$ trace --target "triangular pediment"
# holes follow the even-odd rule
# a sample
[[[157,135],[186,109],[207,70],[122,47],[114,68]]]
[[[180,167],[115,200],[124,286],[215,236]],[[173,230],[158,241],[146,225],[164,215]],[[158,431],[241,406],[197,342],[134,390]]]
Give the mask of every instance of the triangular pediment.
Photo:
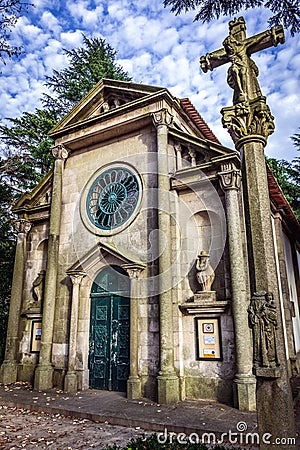
[[[114,80],[102,79],[51,131],[49,135],[54,135],[65,128],[87,120],[99,116],[104,115],[111,111],[128,103],[133,102],[157,92],[164,90],[164,88]]]
[[[99,242],[92,248],[83,256],[72,265],[66,272],[67,273],[83,272],[88,273],[93,272],[96,266],[102,261],[107,261],[107,256],[109,255],[115,259],[122,266],[126,266],[130,265],[142,269],[146,268],[146,264],[136,258],[134,254],[127,249],[123,251],[118,246],[118,250],[112,245],[105,243]]]
[[[34,210],[41,208],[50,207],[52,190],[52,185],[53,173],[51,170],[38,184],[32,191],[26,192],[23,194],[21,196],[13,207],[13,211],[18,213],[23,210],[29,211]]]

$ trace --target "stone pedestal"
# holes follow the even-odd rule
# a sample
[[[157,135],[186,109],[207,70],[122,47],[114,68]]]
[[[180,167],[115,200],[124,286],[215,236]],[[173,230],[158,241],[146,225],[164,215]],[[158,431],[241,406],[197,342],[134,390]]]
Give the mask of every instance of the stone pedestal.
[[[175,374],[169,374],[160,372],[160,374],[157,378],[158,384],[158,402],[161,404],[171,404],[175,403],[179,401],[179,377]]]
[[[77,392],[78,388],[77,383],[77,375],[76,371],[68,371],[65,377],[64,384],[64,390],[69,393],[72,393]]]
[[[130,376],[127,381],[127,397],[130,399],[137,399],[142,397],[141,385],[141,381],[140,377],[136,375],[137,376]]]

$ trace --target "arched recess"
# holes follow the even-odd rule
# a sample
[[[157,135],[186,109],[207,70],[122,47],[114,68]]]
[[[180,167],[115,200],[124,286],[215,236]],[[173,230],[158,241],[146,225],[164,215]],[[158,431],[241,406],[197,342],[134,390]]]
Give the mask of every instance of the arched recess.
[[[129,375],[130,335],[130,280],[125,270],[118,266],[114,265],[110,265],[103,268],[96,277],[92,285],[90,297],[91,297],[90,320],[89,351],[89,386],[96,389],[120,391],[126,391],[127,380]]]
[[[212,289],[216,291],[218,299],[222,300],[227,298],[229,294],[230,280],[230,274],[228,264],[229,259],[226,256],[227,249],[226,242],[226,235],[223,228],[222,218],[217,214],[210,210],[204,210],[194,213],[187,223],[187,236],[189,236],[187,243],[187,254],[190,255],[190,271],[188,277],[190,288],[195,293],[199,288],[196,278],[196,261],[195,257],[203,250],[209,253],[210,257],[210,262],[215,272],[215,280]]]

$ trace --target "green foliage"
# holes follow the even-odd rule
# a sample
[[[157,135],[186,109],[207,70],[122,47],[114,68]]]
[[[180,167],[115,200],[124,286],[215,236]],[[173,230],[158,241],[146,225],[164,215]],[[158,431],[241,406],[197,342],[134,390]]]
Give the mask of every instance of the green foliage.
[[[190,10],[198,10],[195,20],[199,20],[203,22],[208,22],[215,18],[218,18],[222,15],[229,16],[233,16],[243,9],[245,10],[257,7],[262,6],[268,9],[274,14],[269,20],[269,24],[272,26],[276,26],[282,23],[285,28],[290,28],[291,36],[300,31],[300,6],[298,0],[215,0],[164,0],[164,7],[171,6],[171,12],[173,12],[177,15],[182,12],[186,12]]]
[[[180,443],[173,437],[170,442],[169,437],[167,440],[168,442],[164,444],[158,442],[158,438],[156,434],[154,434],[149,437],[145,439],[143,438],[132,439],[126,446],[121,448],[115,444],[112,446],[107,446],[105,450],[207,450],[211,449],[218,450],[233,450],[232,448],[226,447],[219,445],[209,445],[198,443],[190,443],[184,444]],[[236,447],[235,450],[239,450]]]
[[[12,126],[4,125],[0,125],[0,140],[5,146],[5,151],[7,158],[5,163],[0,170],[3,173],[4,166],[6,170],[6,177],[11,179],[11,185],[18,186],[22,191],[30,188],[40,180],[51,168],[53,164],[50,148],[53,144],[53,140],[47,135],[51,129],[57,123],[58,119],[52,111],[36,109],[35,113],[29,113],[25,112],[20,118],[14,118],[7,119]]]
[[[107,78],[125,81],[131,80],[121,66],[117,65],[115,60],[117,52],[102,38],[88,38],[83,35],[83,40],[84,46],[77,49],[70,50],[64,50],[70,61],[69,66],[61,71],[54,70],[52,77],[47,77],[46,85],[57,95],[44,97],[44,106],[54,111],[61,117],[65,114],[99,82],[103,78]]]
[[[299,157],[290,162],[283,160],[278,160],[274,158],[267,158],[267,162],[273,173],[286,198],[290,204],[299,222],[300,222],[300,161]]]
[[[19,47],[13,46],[9,43],[9,39],[12,28],[14,27],[21,14],[27,11],[29,6],[33,6],[26,2],[18,0],[0,0],[0,59],[5,63],[5,56],[11,57],[16,56],[20,54],[22,49]]]

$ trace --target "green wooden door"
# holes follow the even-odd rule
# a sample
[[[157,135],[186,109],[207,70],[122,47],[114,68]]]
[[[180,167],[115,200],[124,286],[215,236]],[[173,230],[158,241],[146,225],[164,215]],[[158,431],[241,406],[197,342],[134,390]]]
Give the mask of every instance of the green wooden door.
[[[116,280],[120,276],[119,272],[110,272],[107,278],[107,271],[111,271],[111,267],[96,280],[92,287],[91,300],[90,344],[89,355],[90,387],[97,389],[120,391],[126,391],[126,386],[129,373],[130,306],[130,298],[123,295],[129,292],[124,289],[124,283],[130,284],[128,278],[124,278],[125,274],[120,274],[124,279]],[[105,283],[97,284],[100,277],[102,281],[105,274]],[[112,288],[112,292],[108,292],[103,288]],[[120,280],[121,284],[122,289],[120,289]]]

